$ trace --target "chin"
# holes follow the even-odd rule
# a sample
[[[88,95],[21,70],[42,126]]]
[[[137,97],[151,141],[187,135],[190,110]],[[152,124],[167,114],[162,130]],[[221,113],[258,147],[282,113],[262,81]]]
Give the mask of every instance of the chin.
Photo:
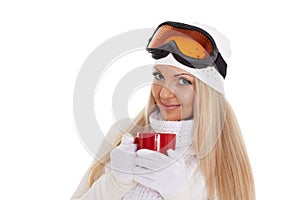
[[[174,114],[163,112],[161,112],[161,116],[163,120],[170,121],[178,121],[185,120],[189,120],[193,118],[193,115],[189,115],[183,116],[177,113],[172,113]]]
[[[163,113],[162,112],[161,116],[163,120],[170,121],[178,121],[182,120],[181,116],[169,114]]]

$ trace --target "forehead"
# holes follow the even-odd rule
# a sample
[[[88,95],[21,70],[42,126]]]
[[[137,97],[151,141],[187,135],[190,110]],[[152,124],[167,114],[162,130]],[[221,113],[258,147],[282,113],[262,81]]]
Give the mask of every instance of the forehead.
[[[174,66],[168,65],[156,65],[155,64],[154,69],[156,69],[163,73],[174,74],[182,74],[180,73],[188,74],[192,76],[193,75],[184,70]]]

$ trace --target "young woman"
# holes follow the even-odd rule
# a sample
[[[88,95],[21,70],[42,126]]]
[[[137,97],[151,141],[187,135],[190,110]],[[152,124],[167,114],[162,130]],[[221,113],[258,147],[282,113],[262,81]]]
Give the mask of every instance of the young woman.
[[[99,199],[103,200],[124,199],[136,200],[147,199],[176,199],[180,200],[189,199],[251,200],[255,199],[254,182],[246,150],[237,121],[231,108],[224,96],[223,82],[225,78],[227,65],[224,56],[229,47],[223,44],[224,37],[214,29],[207,27],[202,28],[175,22],[164,22],[157,27],[146,48],[152,55],[156,62],[153,69],[153,82],[148,104],[133,121],[131,125],[125,133],[117,129],[113,129],[107,134],[107,139],[101,146],[99,151],[100,159],[94,162],[71,199]],[[169,149],[166,155],[153,151],[143,149],[136,151],[133,137],[142,131],[163,132],[171,132],[176,134],[176,151]],[[216,42],[221,42],[218,48]]]

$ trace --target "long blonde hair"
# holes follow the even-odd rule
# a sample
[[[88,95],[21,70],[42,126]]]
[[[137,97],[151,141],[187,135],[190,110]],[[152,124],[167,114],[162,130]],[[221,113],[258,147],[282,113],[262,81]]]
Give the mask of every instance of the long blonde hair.
[[[193,143],[195,152],[199,155],[199,167],[205,179],[207,190],[209,195],[209,199],[215,199],[216,195],[219,200],[255,200],[255,193],[254,182],[251,167],[241,133],[238,123],[231,107],[222,94],[217,92],[196,78],[195,85],[194,118],[194,141]],[[155,108],[155,103],[151,94],[147,105],[137,116],[134,120],[131,127],[126,131],[133,135],[149,126],[148,118]],[[104,172],[105,163],[110,161],[109,155],[112,148],[120,144],[122,133],[120,132],[112,141],[113,145],[93,166],[90,171],[89,178],[90,187]]]

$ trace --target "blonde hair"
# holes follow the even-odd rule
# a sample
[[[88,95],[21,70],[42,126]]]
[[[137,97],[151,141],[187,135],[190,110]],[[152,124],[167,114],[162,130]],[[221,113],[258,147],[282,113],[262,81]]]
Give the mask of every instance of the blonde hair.
[[[215,199],[216,195],[219,200],[230,200],[234,199],[243,200],[255,200],[255,193],[254,182],[250,164],[239,126],[235,116],[229,104],[225,99],[223,95],[214,90],[196,78],[195,85],[194,118],[194,138],[193,147],[199,158],[199,167],[205,179],[207,190],[209,195],[209,199]],[[149,123],[148,118],[155,108],[155,103],[151,94],[147,105],[137,116],[134,120],[132,125],[127,131],[135,136],[137,132],[149,127]],[[109,155],[112,148],[110,148],[93,166],[90,171],[89,178],[89,185],[91,186],[104,172],[105,163],[110,161]],[[120,144],[122,132],[113,141],[114,146]]]

